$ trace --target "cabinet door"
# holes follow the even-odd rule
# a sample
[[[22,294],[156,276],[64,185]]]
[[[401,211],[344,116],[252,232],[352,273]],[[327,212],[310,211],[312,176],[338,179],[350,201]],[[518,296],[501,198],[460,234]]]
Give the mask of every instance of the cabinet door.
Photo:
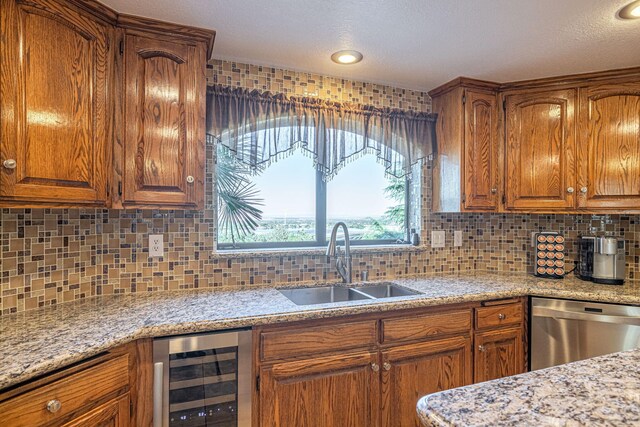
[[[468,210],[493,210],[497,208],[498,195],[497,170],[497,130],[496,97],[494,93],[467,91],[465,105],[464,176],[465,196],[464,207]]]
[[[113,63],[110,49],[112,30],[91,16],[75,9],[67,1],[47,0],[0,0],[2,12],[0,16],[0,58],[2,65],[1,84],[0,173],[0,199],[16,205],[32,205],[41,203],[106,205],[107,199],[107,176],[111,163],[109,159],[111,136],[112,98],[108,96]]]
[[[165,207],[203,208],[204,186],[204,117],[206,82],[204,75],[204,46],[168,41],[154,37],[126,34],[124,66],[125,72],[124,157],[124,180],[122,200],[125,206],[146,205]]]
[[[393,348],[382,352],[382,425],[391,427],[420,426],[420,422],[416,414],[416,406],[418,399],[426,394],[470,384],[472,380],[471,341],[469,337],[455,337],[430,342],[406,345]]]
[[[512,95],[506,97],[506,174],[505,178],[506,208],[514,210],[563,210],[572,209],[575,204],[575,139],[574,110],[575,90],[570,90],[553,91]]]
[[[118,398],[112,400],[77,418],[65,424],[64,427],[127,427],[130,425],[129,414],[129,395],[128,393]]]
[[[260,368],[260,422],[263,427],[283,426],[309,427],[313,426],[322,427],[375,426],[379,425],[379,395],[380,377],[377,353],[361,352],[277,364]]]
[[[475,362],[474,371],[474,382],[481,382],[518,374],[524,372],[524,360],[522,330],[517,328],[489,331],[475,334],[475,347],[474,358]]]
[[[578,199],[579,207],[593,209],[640,209],[640,83],[632,82],[589,87],[581,90],[581,103],[580,121],[581,139],[579,150],[578,164],[580,193]]]

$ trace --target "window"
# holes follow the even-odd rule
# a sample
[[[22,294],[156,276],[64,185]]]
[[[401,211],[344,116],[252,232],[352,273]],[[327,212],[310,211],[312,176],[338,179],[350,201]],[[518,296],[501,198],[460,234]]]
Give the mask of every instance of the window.
[[[348,163],[328,182],[323,181],[322,174],[314,168],[312,159],[300,150],[295,150],[287,157],[273,163],[254,174],[238,162],[227,149],[219,145],[217,157],[218,197],[218,249],[247,248],[275,248],[325,246],[335,223],[341,220],[348,225],[351,244],[387,244],[407,241],[407,218],[409,183],[406,179],[385,176],[384,166],[378,163],[375,155],[368,154]],[[339,239],[345,239],[340,230]]]

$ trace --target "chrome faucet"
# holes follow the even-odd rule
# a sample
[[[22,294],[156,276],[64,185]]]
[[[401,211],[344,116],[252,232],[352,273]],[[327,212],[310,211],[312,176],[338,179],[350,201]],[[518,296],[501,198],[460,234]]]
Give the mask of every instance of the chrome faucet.
[[[332,230],[331,237],[328,245],[326,254],[328,257],[332,257],[336,259],[336,269],[342,278],[344,283],[352,283],[352,266],[350,250],[350,246],[348,228],[344,222],[337,222]],[[339,227],[342,227],[344,231],[345,245],[345,254],[341,258],[339,249],[336,244],[337,232]]]

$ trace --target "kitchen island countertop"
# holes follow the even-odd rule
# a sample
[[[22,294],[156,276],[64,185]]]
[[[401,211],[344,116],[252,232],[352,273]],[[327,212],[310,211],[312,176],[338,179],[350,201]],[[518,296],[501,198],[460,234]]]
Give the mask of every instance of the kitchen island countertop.
[[[493,426],[621,426],[640,425],[640,349],[598,357],[436,393],[423,397],[418,403],[418,414],[424,426],[432,427]]]

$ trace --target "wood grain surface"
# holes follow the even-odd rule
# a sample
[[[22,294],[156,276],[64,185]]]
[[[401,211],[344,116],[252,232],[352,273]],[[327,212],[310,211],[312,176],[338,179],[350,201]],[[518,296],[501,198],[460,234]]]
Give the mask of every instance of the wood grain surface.
[[[109,90],[114,58],[110,51],[113,35],[113,29],[89,14],[58,0],[37,0],[31,1],[1,0],[2,10],[0,25],[1,40],[0,57],[3,63],[0,79],[3,112],[1,118],[0,160],[15,159],[18,166],[14,169],[0,168],[0,199],[9,201],[73,203],[107,206],[107,179],[111,165],[110,156],[112,106]]]
[[[575,141],[574,108],[576,95],[574,90],[562,90],[518,94],[506,96],[506,174],[505,179],[506,209],[522,210],[535,209],[564,210],[574,208],[575,196]],[[573,188],[574,192],[570,192],[569,188]]]
[[[640,78],[638,82],[624,83],[613,83],[587,87],[580,91],[580,103],[581,107],[579,119],[581,135],[581,141],[578,161],[579,187],[588,189],[586,193],[580,192],[578,199],[579,206],[589,209],[640,209]]]

